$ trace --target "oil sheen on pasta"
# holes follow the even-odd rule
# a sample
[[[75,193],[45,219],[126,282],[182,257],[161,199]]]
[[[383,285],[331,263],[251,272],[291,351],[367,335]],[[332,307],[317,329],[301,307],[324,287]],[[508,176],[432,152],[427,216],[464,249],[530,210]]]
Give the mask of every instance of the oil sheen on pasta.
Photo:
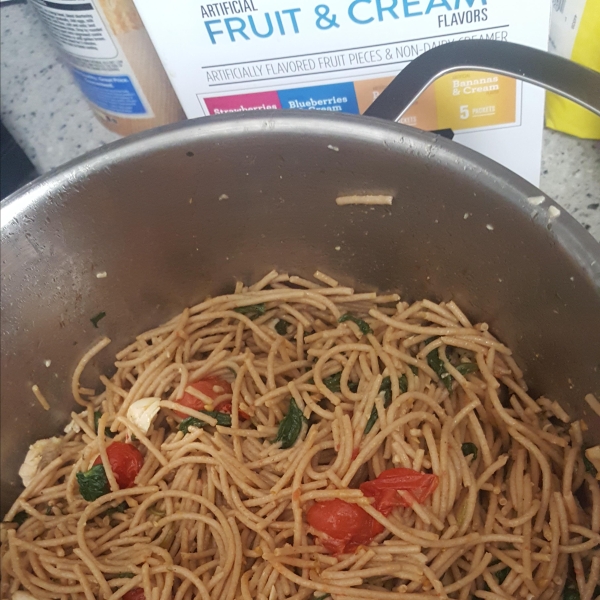
[[[116,355],[116,374],[102,378],[97,396],[78,381],[87,362],[110,342],[103,338],[82,361],[73,378],[74,396],[86,408],[74,416],[58,452],[41,464],[2,524],[2,598],[191,600],[376,599],[558,599],[569,592],[584,600],[596,597],[600,567],[600,488],[591,464],[585,461],[580,422],[571,422],[558,405],[545,398],[532,398],[509,349],[491,335],[486,324],[472,324],[454,303],[403,302],[396,296],[356,292],[317,272],[316,282],[273,272],[252,286],[237,285],[234,293],[204,301],[137,339]],[[345,554],[332,552],[325,533],[309,526],[306,516],[313,505],[333,501],[351,504],[373,528],[374,536]],[[419,504],[411,492],[399,491],[404,503],[384,515],[359,487],[390,469],[427,474],[433,482]],[[120,444],[142,461],[131,482],[112,464]],[[80,486],[89,473],[106,473],[104,483],[85,501]]]

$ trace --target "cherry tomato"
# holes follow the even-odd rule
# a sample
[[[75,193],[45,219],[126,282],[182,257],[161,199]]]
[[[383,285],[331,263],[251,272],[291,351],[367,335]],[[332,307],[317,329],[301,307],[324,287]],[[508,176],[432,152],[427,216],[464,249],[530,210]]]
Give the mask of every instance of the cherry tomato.
[[[127,592],[123,597],[123,600],[146,600],[143,588],[137,587]]]
[[[228,414],[232,414],[232,401],[224,401],[226,402],[219,403],[215,410],[222,413]],[[239,416],[242,420],[247,420],[251,417],[243,411],[239,410],[238,412]]]
[[[224,394],[231,394],[232,390],[231,385],[226,381],[220,378],[210,376],[191,384],[191,386],[213,400]],[[183,396],[177,402],[182,405],[197,411],[205,410],[205,404],[201,399],[189,393],[185,392]],[[175,411],[177,415],[186,418],[190,415],[183,412]]]
[[[135,480],[143,465],[143,456],[139,450],[131,444],[115,441],[107,449],[108,459],[118,485],[120,489],[130,488],[134,486]],[[100,456],[95,460],[94,465],[103,463]]]
[[[373,538],[384,530],[383,526],[356,504],[348,503],[340,499],[336,499],[314,503],[307,512],[307,520],[310,526],[327,535],[319,538],[320,543],[333,554],[339,554],[352,552],[361,545],[365,545],[371,542]]]
[[[396,506],[409,507],[409,503],[396,492],[403,490],[409,491],[420,505],[434,492],[438,485],[440,479],[435,475],[422,473],[406,468],[397,468],[384,471],[374,480],[365,482],[359,486],[364,495],[375,499],[374,507],[384,515],[389,515]]]

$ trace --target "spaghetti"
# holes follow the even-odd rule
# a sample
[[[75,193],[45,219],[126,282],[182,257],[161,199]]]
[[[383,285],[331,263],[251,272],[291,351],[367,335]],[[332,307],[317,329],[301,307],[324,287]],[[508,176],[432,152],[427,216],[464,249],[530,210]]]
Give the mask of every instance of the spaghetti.
[[[34,395],[44,410],[50,410],[50,406],[47,401],[47,400],[40,390],[38,386],[34,384],[31,389]]]
[[[341,196],[336,198],[336,204],[340,206],[351,205],[365,205],[369,206],[384,205],[392,205],[393,200],[393,196],[385,195],[353,195],[351,196]]]
[[[531,397],[509,349],[491,335],[486,324],[472,324],[454,303],[400,302],[398,296],[356,292],[319,272],[315,282],[272,272],[250,287],[238,284],[233,294],[210,298],[140,337],[116,355],[116,374],[102,378],[103,392],[84,399],[79,379],[85,365],[110,342],[104,338],[84,356],[73,377],[73,395],[86,409],[72,418],[57,455],[40,465],[2,523],[2,598],[67,599],[226,600],[341,599],[385,600],[561,598],[564,589],[578,590],[581,600],[593,599],[600,576],[600,486],[585,461],[580,422],[571,422],[556,403]],[[133,476],[122,470],[118,449],[129,452],[128,465],[138,464]],[[337,509],[358,519],[332,521]],[[366,526],[348,532],[358,521]]]

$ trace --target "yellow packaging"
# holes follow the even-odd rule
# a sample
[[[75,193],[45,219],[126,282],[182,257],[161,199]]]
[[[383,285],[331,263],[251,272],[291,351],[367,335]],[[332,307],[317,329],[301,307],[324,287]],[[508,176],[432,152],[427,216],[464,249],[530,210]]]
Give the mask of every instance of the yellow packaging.
[[[600,72],[600,0],[554,0],[550,38],[550,51]],[[546,125],[550,128],[582,138],[593,139],[600,139],[600,117],[566,99],[548,92],[546,107]]]

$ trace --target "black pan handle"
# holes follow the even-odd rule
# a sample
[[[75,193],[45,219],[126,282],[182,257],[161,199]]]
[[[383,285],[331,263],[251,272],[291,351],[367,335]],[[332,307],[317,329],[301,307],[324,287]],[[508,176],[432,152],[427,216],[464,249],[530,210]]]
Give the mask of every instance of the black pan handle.
[[[363,114],[397,122],[402,115],[427,87],[437,79],[448,73],[464,70],[486,71],[519,79],[542,87],[577,103],[600,116],[600,73],[582,66],[574,62],[543,51],[514,43],[489,40],[462,40],[442,45],[428,51],[412,61],[389,85]]]

